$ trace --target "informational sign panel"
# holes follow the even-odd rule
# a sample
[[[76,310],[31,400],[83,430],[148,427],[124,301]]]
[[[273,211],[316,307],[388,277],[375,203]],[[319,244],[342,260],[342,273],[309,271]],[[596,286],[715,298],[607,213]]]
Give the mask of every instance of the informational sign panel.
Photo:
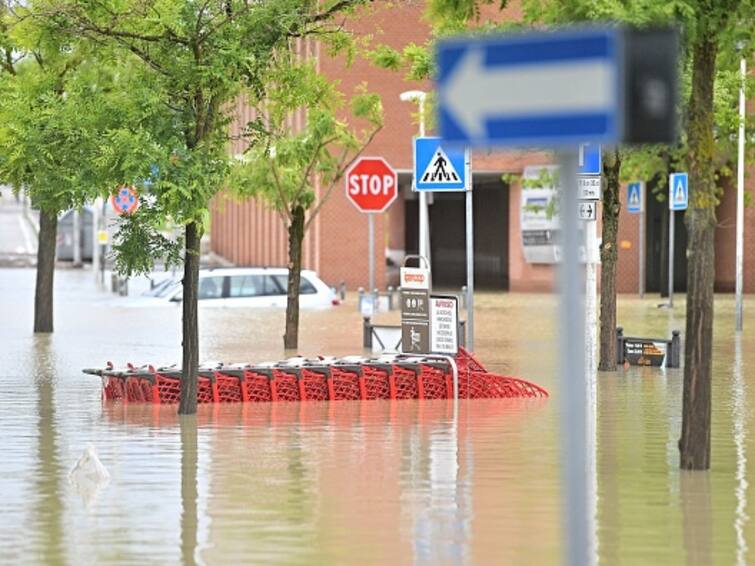
[[[430,336],[431,339],[430,348],[433,353],[446,354],[454,355],[458,353],[458,299],[454,296],[448,296],[432,295],[430,298],[430,325],[431,329]]]
[[[578,176],[579,198],[583,200],[601,200],[602,189],[601,188],[601,176]]]
[[[600,176],[602,173],[602,156],[600,144],[586,143],[579,145],[578,170],[578,174],[582,176]]]
[[[425,354],[430,353],[430,321],[429,306],[430,270],[422,268],[413,268],[401,267],[400,274],[401,292],[400,296],[401,304],[401,320],[402,352],[409,354]]]
[[[418,191],[463,191],[468,189],[468,165],[470,161],[468,150],[462,147],[442,145],[440,137],[422,137],[414,139],[414,189]]]
[[[624,358],[630,365],[660,367],[665,367],[666,358],[668,345],[667,342],[657,342],[655,341],[624,339]]]
[[[592,221],[596,220],[597,216],[597,201],[581,201],[578,205],[578,219],[584,221]]]
[[[468,38],[448,40],[438,43],[438,60],[439,128],[444,140],[474,145],[499,145],[518,146],[573,143],[589,140],[615,142],[621,138],[622,99],[618,91],[621,84],[621,39],[619,29],[608,28],[576,31],[501,35],[491,38]]]
[[[686,210],[688,206],[688,177],[687,173],[674,173],[670,175],[669,190],[669,209],[675,211]]]
[[[643,183],[639,181],[632,182],[627,185],[627,212],[632,213],[641,213],[643,210]]]

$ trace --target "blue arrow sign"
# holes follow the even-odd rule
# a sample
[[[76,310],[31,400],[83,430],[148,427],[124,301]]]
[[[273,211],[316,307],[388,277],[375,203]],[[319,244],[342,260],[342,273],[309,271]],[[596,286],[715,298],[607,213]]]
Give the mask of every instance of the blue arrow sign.
[[[627,211],[630,213],[641,213],[643,210],[643,182],[638,181],[627,184]]]
[[[436,137],[424,137],[414,139],[414,188],[418,191],[462,191],[467,189],[467,165],[469,161],[468,151],[458,146],[447,146],[441,145],[441,139]]]
[[[503,37],[450,39],[439,43],[437,52],[439,107],[439,127],[442,138],[446,141],[476,146],[502,145],[509,146],[576,144],[584,141],[617,143],[622,128],[619,91],[620,75],[619,62],[621,36],[617,28],[511,35]]]
[[[688,206],[688,174],[686,173],[674,173],[670,175],[669,186],[669,209],[675,211],[686,210]]]

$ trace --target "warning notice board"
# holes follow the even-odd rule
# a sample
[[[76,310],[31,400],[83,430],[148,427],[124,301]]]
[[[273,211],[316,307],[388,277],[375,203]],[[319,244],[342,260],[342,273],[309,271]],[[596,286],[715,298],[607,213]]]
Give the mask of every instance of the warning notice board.
[[[457,297],[453,296],[431,295],[430,300],[430,345],[431,351],[435,353],[456,355],[458,351],[458,301]]]
[[[645,340],[640,340],[624,339],[624,359],[631,365],[659,367],[664,367],[667,353],[667,343]]]

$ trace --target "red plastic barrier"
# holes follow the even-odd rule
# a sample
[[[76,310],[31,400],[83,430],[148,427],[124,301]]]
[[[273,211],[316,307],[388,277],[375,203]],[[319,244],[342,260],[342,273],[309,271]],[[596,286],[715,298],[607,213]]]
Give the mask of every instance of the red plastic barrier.
[[[329,396],[329,400],[358,400],[363,398],[361,384],[361,379],[357,373],[333,366],[330,371],[330,376],[328,380]]]

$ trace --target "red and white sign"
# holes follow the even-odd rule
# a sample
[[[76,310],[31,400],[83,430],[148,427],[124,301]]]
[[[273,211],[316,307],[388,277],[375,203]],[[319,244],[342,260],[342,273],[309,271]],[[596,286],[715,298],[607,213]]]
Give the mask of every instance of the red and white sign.
[[[363,157],[355,161],[345,174],[346,188],[346,195],[361,212],[369,213],[382,212],[394,201],[398,193],[397,172],[381,157]]]
[[[400,267],[400,285],[402,289],[409,289],[430,290],[430,270],[423,268],[418,268]]]
[[[111,204],[116,213],[120,215],[127,215],[132,213],[139,207],[139,198],[135,188],[133,187],[121,186],[115,194],[111,196]]]

